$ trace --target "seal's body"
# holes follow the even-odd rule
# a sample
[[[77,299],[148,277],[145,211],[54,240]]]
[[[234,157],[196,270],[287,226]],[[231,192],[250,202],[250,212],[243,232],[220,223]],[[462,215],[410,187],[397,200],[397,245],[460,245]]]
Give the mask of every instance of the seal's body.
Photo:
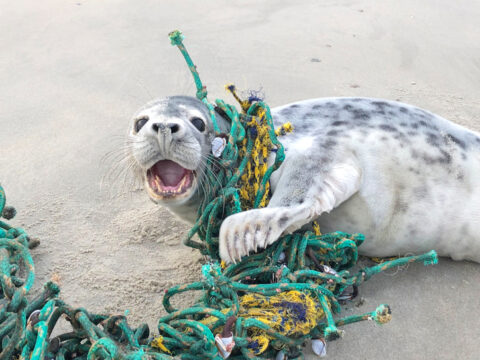
[[[289,121],[294,125],[294,132],[281,138],[286,150],[286,160],[272,176],[272,197],[267,208],[249,210],[229,217],[223,222],[220,233],[220,254],[225,261],[232,261],[275,242],[282,233],[292,231],[317,218],[324,232],[339,230],[364,233],[367,239],[360,249],[361,253],[372,256],[384,256],[423,252],[434,249],[440,254],[457,260],[466,259],[480,262],[480,146],[480,135],[424,110],[398,102],[365,98],[327,98],[304,101],[272,109],[273,118],[276,125]],[[205,170],[203,158],[210,152],[208,145],[214,137],[206,108],[200,101],[186,97],[173,97],[147,106],[137,114],[131,134],[135,144],[131,149],[151,198],[186,220],[194,220],[201,190],[201,177]],[[139,119],[149,119],[138,129]],[[196,150],[180,152],[181,146]],[[221,127],[229,126],[220,117]],[[163,125],[164,131],[160,137],[159,125]]]
[[[306,195],[295,195],[295,199],[314,199],[316,211],[322,230],[326,232],[338,230],[364,233],[367,239],[360,249],[363,254],[375,256],[402,255],[409,252],[423,252],[435,249],[441,255],[459,259],[480,260],[480,135],[424,110],[397,102],[359,98],[336,98],[307,101],[273,109],[273,117],[278,124],[290,120],[294,126],[294,134],[283,137],[282,142],[287,149],[285,162],[272,179],[274,194],[270,207],[295,202],[291,195],[305,189]]]

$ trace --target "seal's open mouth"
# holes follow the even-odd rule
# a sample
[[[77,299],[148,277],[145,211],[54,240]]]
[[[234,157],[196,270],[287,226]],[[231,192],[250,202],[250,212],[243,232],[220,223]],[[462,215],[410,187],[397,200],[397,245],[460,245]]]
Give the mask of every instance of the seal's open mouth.
[[[147,172],[146,183],[147,181],[147,188],[149,192],[153,197],[161,199],[166,198],[171,198],[186,194],[188,190],[192,187],[194,178],[194,172],[184,168],[177,163],[170,160],[161,160],[154,164]]]

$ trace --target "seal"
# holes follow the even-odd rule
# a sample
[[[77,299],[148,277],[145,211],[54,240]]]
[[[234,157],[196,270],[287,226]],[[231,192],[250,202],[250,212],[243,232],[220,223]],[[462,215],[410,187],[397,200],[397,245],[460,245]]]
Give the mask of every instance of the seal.
[[[228,216],[220,228],[220,255],[224,261],[233,262],[276,241],[284,233],[288,233],[317,220],[324,231],[362,232],[367,239],[359,250],[363,255],[380,257],[436,250],[440,256],[447,256],[457,260],[480,260],[480,135],[432,113],[413,106],[393,101],[369,98],[322,98],[298,102],[271,109],[275,126],[290,120],[295,132],[282,138],[286,156],[284,162],[271,178],[272,197],[267,208],[255,209]],[[166,207],[182,219],[193,223],[202,193],[205,159],[210,153],[214,132],[206,106],[194,97],[174,96],[147,104],[134,116],[129,135],[129,151],[134,160],[137,175],[142,178],[146,191],[154,202]],[[228,124],[221,116],[217,116],[222,131],[228,131]]]

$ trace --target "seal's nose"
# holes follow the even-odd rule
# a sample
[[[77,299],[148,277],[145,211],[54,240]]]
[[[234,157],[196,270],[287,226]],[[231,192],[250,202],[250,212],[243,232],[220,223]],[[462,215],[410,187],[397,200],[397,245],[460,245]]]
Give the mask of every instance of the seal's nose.
[[[174,123],[169,123],[165,124],[161,123],[154,123],[152,124],[152,128],[157,134],[159,131],[159,130],[163,132],[167,131],[169,129],[172,134],[177,132],[180,130],[180,126],[178,124]]]
[[[170,123],[166,125],[169,129],[170,128],[171,133],[175,133],[179,131],[180,128],[178,124],[172,123]]]

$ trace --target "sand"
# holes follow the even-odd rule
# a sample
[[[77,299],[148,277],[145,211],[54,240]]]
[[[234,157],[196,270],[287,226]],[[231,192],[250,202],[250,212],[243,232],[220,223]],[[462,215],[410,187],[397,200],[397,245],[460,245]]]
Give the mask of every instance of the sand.
[[[136,109],[152,98],[177,94],[194,94],[194,85],[177,50],[170,46],[166,33],[179,27],[187,36],[187,45],[212,96],[231,100],[223,91],[224,83],[233,82],[243,89],[263,89],[271,106],[303,99],[328,96],[370,96],[398,100],[417,105],[473,129],[480,130],[480,1],[376,1],[252,1],[92,1],[82,0],[6,1],[0,1],[0,132],[0,181],[6,189],[9,203],[16,206],[19,214],[13,223],[25,227],[31,235],[41,238],[41,246],[33,251],[36,264],[37,288],[54,275],[61,278],[63,300],[96,311],[121,312],[130,309],[129,322],[147,321],[154,329],[157,318],[163,313],[161,302],[163,291],[170,286],[198,279],[202,258],[179,242],[189,228],[149,202],[145,194],[124,178],[118,159],[129,119]],[[328,344],[328,359],[477,359],[480,352],[480,264],[441,259],[439,266],[425,268],[421,265],[373,278],[360,289],[365,304],[344,313],[369,311],[381,303],[391,304],[394,320],[382,327],[367,322],[347,327],[344,339]],[[191,296],[178,300],[178,306],[187,306]],[[316,358],[308,352],[306,359]]]

